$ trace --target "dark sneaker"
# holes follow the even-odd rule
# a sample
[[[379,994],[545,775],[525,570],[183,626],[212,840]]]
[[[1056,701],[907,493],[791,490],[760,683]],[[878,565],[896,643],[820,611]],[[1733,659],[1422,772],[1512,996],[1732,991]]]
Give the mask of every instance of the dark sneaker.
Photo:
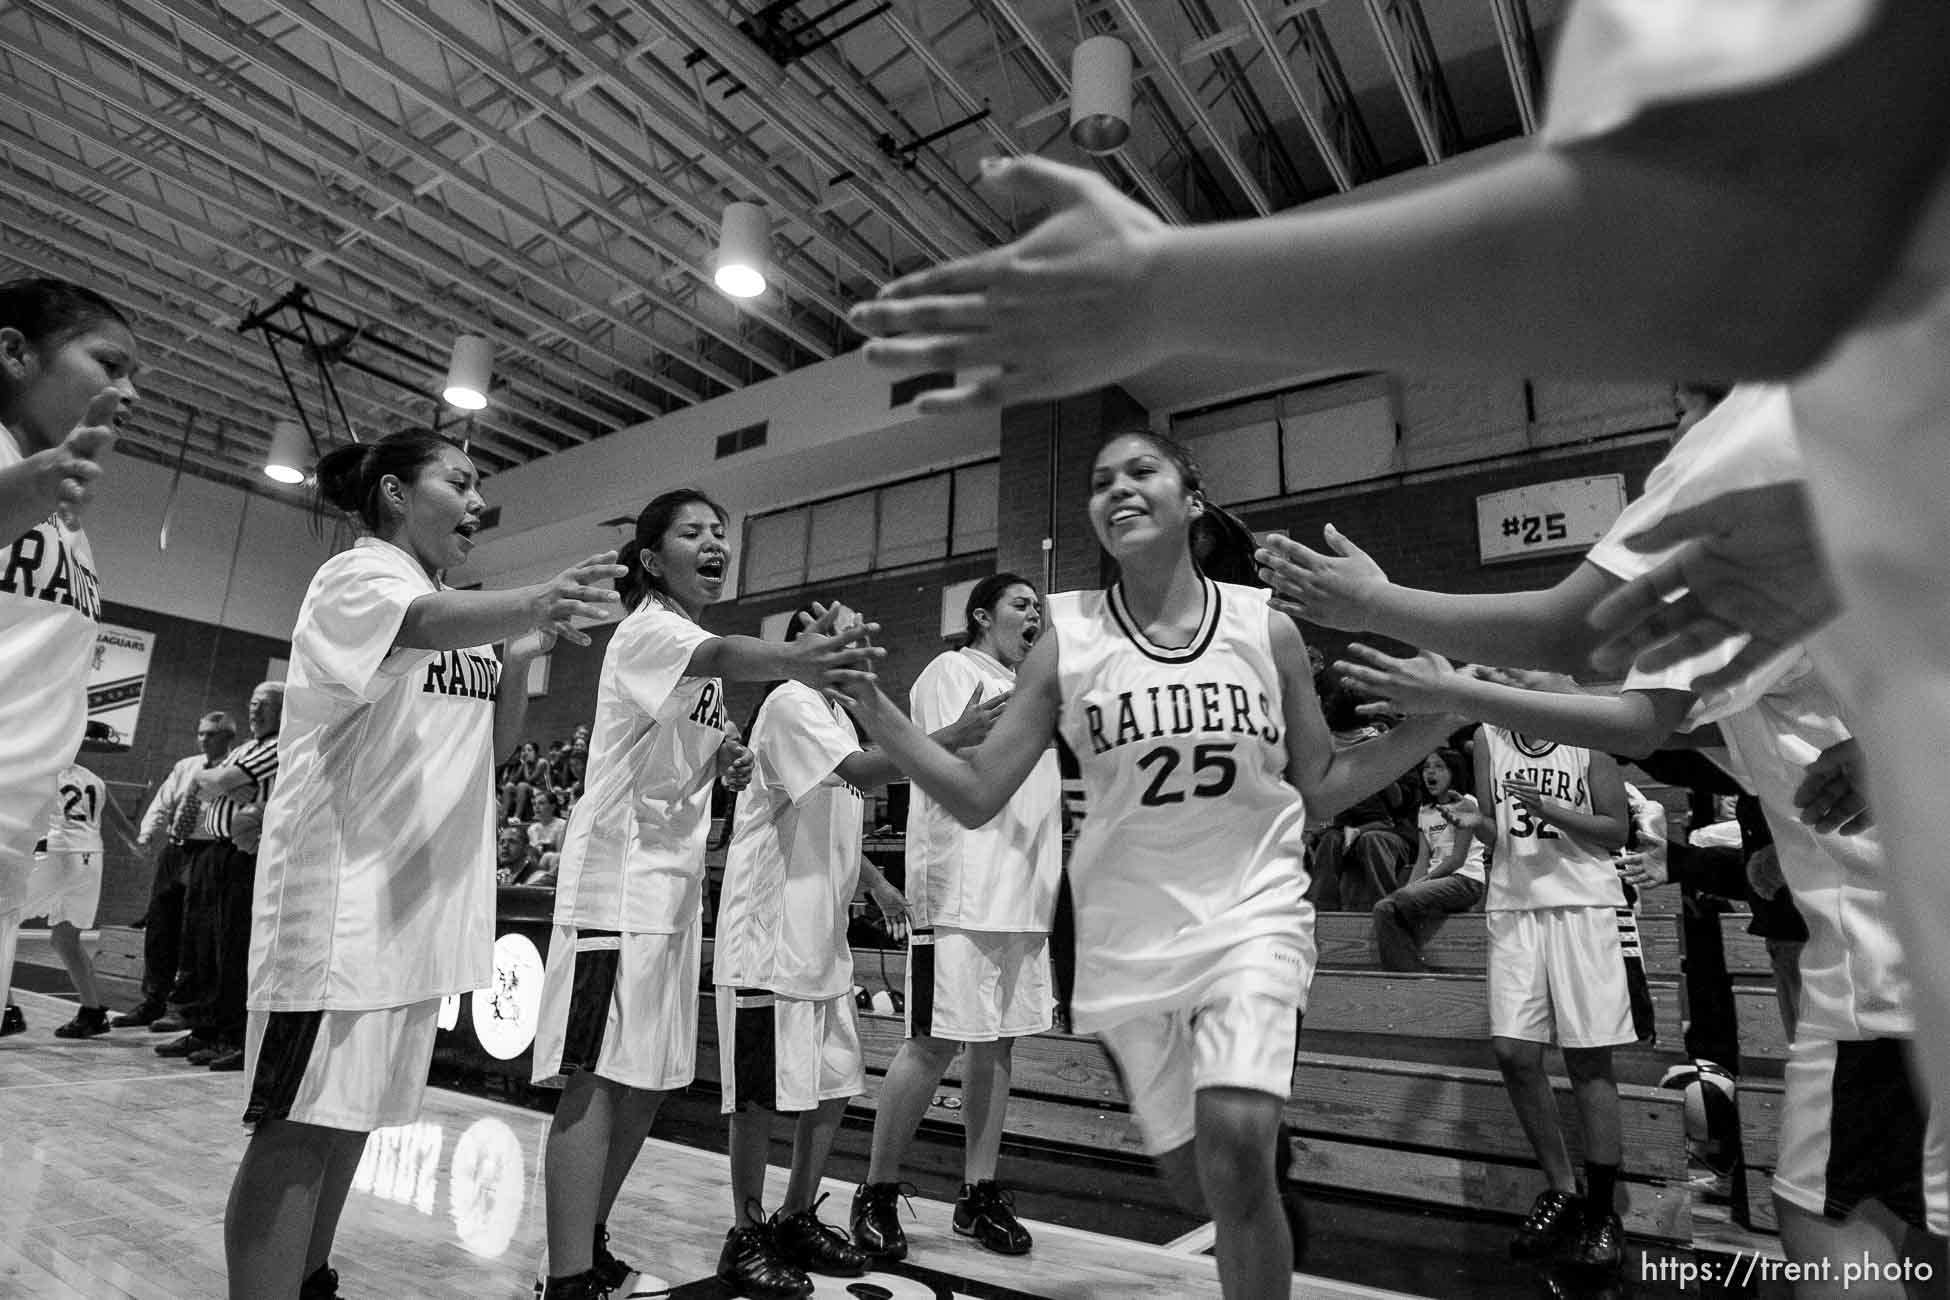
[[[592,1252],[592,1270],[610,1291],[619,1291],[637,1270],[631,1265],[613,1255],[608,1248],[609,1235],[605,1224],[598,1224],[595,1230]]]
[[[993,1180],[983,1180],[974,1184],[964,1184],[954,1210],[952,1225],[957,1234],[974,1238],[988,1250],[1005,1255],[1023,1255],[1031,1249],[1032,1239],[1013,1214],[1013,1196]]]
[[[9,1003],[5,1005],[4,1013],[0,1013],[0,1037],[9,1036],[24,1033],[27,1027],[23,1014],[16,1005]]]
[[[604,1300],[612,1294],[613,1288],[605,1284],[597,1269],[593,1268],[574,1275],[549,1277],[540,1293],[544,1300]]]
[[[302,1282],[298,1300],[341,1300],[338,1290],[338,1273],[327,1265],[322,1265]]]
[[[1615,1274],[1622,1270],[1625,1242],[1625,1235],[1619,1215],[1612,1213],[1595,1218],[1584,1226],[1569,1260],[1580,1268],[1600,1273]]]
[[[194,1066],[207,1066],[214,1060],[223,1053],[225,1049],[217,1043],[209,1042],[204,1046],[187,1054],[186,1059],[187,1063]]]
[[[218,1049],[207,1063],[209,1069],[214,1072],[241,1072],[245,1065],[245,1053],[243,1048],[232,1046]]]
[[[903,1184],[897,1182],[864,1183],[858,1187],[851,1209],[850,1220],[854,1243],[875,1261],[890,1262],[904,1259],[908,1252],[908,1243],[898,1217],[898,1202],[903,1194]]]
[[[810,1208],[792,1215],[776,1217],[772,1226],[779,1256],[789,1263],[807,1272],[839,1277],[858,1277],[868,1272],[872,1261],[867,1252],[855,1245],[846,1234],[818,1219],[818,1209],[827,1197],[823,1195]]]
[[[774,1236],[773,1224],[765,1219],[755,1202],[746,1206],[747,1222],[728,1232],[717,1266],[716,1276],[736,1294],[752,1300],[802,1300],[813,1293],[814,1286],[806,1272],[780,1258]]]
[[[56,1037],[66,1039],[90,1038],[110,1032],[110,1021],[105,1007],[84,1007],[80,1008],[74,1018],[53,1031]]]
[[[133,1028],[150,1026],[165,1015],[166,1008],[160,1003],[144,1002],[129,1011],[116,1016],[110,1022],[112,1028]]]
[[[193,1033],[189,1033],[160,1045],[154,1049],[158,1056],[170,1058],[186,1058],[197,1052],[214,1049],[216,1045],[210,1040],[200,1037]]]
[[[1509,1246],[1510,1257],[1521,1260],[1546,1258],[1573,1245],[1583,1228],[1583,1201],[1573,1193],[1548,1189],[1538,1196],[1529,1215],[1520,1226]]]
[[[1276,1186],[1290,1235],[1294,1268],[1298,1270],[1304,1262],[1308,1247],[1309,1228],[1303,1201],[1298,1187],[1292,1177],[1292,1131],[1282,1124],[1278,1130],[1275,1167]]]
[[[166,1033],[181,1034],[190,1031],[190,1026],[181,1016],[165,1014],[150,1021],[148,1026],[149,1031],[153,1033]]]

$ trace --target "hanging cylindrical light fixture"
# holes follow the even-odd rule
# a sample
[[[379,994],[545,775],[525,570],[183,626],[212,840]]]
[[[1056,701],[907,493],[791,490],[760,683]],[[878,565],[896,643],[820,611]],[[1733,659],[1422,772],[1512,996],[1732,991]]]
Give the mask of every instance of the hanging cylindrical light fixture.
[[[1130,136],[1133,58],[1129,47],[1115,36],[1095,35],[1076,45],[1071,63],[1070,139],[1080,148],[1093,155],[1108,154],[1123,146]]]
[[[310,461],[310,445],[305,431],[295,420],[280,420],[275,423],[272,430],[272,442],[262,472],[274,481],[289,485],[301,484],[307,476],[307,467]]]
[[[493,344],[488,338],[464,333],[455,339],[443,394],[444,400],[449,404],[464,411],[477,411],[486,407],[492,372]]]
[[[769,257],[769,220],[762,206],[746,202],[732,202],[725,206],[714,278],[718,289],[731,296],[741,298],[756,297],[765,291]]]

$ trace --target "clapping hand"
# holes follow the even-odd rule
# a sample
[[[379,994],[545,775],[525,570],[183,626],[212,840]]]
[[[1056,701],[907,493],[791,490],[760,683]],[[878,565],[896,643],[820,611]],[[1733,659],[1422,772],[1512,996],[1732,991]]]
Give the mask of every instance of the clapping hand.
[[[1355,631],[1368,627],[1374,599],[1389,583],[1382,566],[1329,523],[1322,532],[1329,552],[1317,551],[1282,534],[1268,534],[1253,557],[1261,578],[1275,591],[1273,606],[1289,615],[1332,628]]]
[[[1786,482],[1728,492],[1673,514],[1626,541],[1646,554],[1679,545],[1675,554],[1599,602],[1590,613],[1590,624],[1608,638],[1591,657],[1597,668],[1616,670],[1635,664],[1649,673],[1695,656],[1743,633],[1750,638],[1725,667],[1691,684],[1701,694],[1731,686],[1829,621],[1840,611],[1840,601],[1817,543],[1805,483]]]
[[[984,702],[982,698],[983,688],[978,685],[973,691],[963,711],[955,721],[931,736],[943,748],[957,752],[978,747],[986,738],[1001,715],[1010,697],[1010,693],[1004,693]]]
[[[947,413],[1068,395],[1137,373],[1179,350],[1171,335],[1169,305],[1161,302],[1152,268],[1165,228],[1153,213],[1121,194],[1097,173],[1033,157],[984,160],[982,181],[991,191],[1025,206],[1047,205],[1052,213],[1025,235],[1008,245],[967,256],[896,280],[850,313],[851,324],[872,336],[863,353],[871,364],[905,372],[973,371],[954,386],[921,394],[914,405],[925,414]]]
[[[1439,716],[1455,711],[1454,688],[1459,675],[1446,659],[1429,652],[1420,652],[1402,659],[1358,643],[1347,646],[1346,653],[1353,658],[1336,661],[1334,669],[1352,686],[1374,699],[1357,707],[1362,715],[1403,714],[1418,716]]]
[[[1808,768],[1794,795],[1795,806],[1801,810],[1800,820],[1818,831],[1857,834],[1872,828],[1874,820],[1867,797],[1864,761],[1858,742],[1852,738],[1837,743],[1824,750]]]
[[[591,644],[591,638],[573,624],[577,618],[601,623],[613,617],[620,599],[616,590],[595,585],[623,578],[627,570],[615,563],[617,552],[607,551],[592,556],[562,572],[538,590],[532,604],[533,626],[550,638],[558,638],[583,646]]]

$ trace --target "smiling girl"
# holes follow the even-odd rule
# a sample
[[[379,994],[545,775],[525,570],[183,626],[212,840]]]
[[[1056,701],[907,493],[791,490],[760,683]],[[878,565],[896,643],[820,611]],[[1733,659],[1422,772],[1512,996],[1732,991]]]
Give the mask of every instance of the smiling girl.
[[[251,1086],[245,1121],[255,1126],[232,1189],[224,1228],[231,1300],[294,1295],[319,1300],[336,1296],[336,1276],[326,1258],[368,1132],[415,1119],[430,1063],[440,999],[491,985],[495,861],[493,758],[517,739],[526,709],[526,663],[560,636],[587,643],[569,620],[607,618],[616,594],[593,585],[622,575],[609,554],[592,557],[545,584],[492,592],[450,591],[440,575],[467,558],[484,509],[474,465],[461,449],[430,432],[408,432],[331,451],[317,466],[318,492],[364,534],[315,573],[294,628],[280,744],[280,777],[265,815],[253,914],[246,1049]],[[498,660],[490,643],[534,630],[542,634],[514,641]]]
[[[731,557],[724,510],[701,491],[677,488],[646,505],[621,556],[628,573],[619,586],[628,610],[604,653],[583,795],[575,805],[564,841],[534,1063],[536,1082],[567,1076],[550,1131],[546,1160],[549,1300],[607,1296],[633,1272],[607,1250],[606,1218],[667,1091],[690,1084],[695,1057],[706,842],[713,778],[730,768],[732,786],[750,780],[751,760],[728,725],[721,677],[744,681],[792,680],[829,688],[884,653],[865,644],[875,627],[863,623],[834,636],[829,621],[786,643],[712,634],[698,625],[699,615],[724,594]],[[763,1227],[735,1229],[726,1251],[748,1296],[802,1295]]]
[[[0,698],[0,970],[11,970],[18,909],[55,794],[57,775],[78,753],[86,719],[86,677],[99,621],[100,595],[91,549],[77,519],[105,454],[136,400],[137,346],[127,319],[108,300],[83,287],[58,280],[34,279],[0,283],[0,680],[6,683]],[[24,1029],[19,1011],[9,1006],[0,1024],[0,1035]]]
[[[1049,633],[1035,640],[996,731],[973,753],[959,758],[932,744],[869,683],[849,686],[863,721],[913,779],[966,826],[979,826],[1001,809],[1059,735],[1079,757],[1090,809],[1068,866],[1076,905],[1077,974],[1072,1008],[1077,1029],[1097,1032],[1118,1063],[1142,1137],[1183,1202],[1215,1219],[1221,1286],[1233,1300],[1291,1294],[1291,1237],[1276,1179],[1276,1134],[1290,1086],[1297,1031],[1315,961],[1312,909],[1304,899],[1303,832],[1308,813],[1325,817],[1392,780],[1435,746],[1452,722],[1418,719],[1355,749],[1335,751],[1313,689],[1305,646],[1294,623],[1270,610],[1266,591],[1209,580],[1193,560],[1193,537],[1232,534],[1202,495],[1198,468],[1181,445],[1148,431],[1110,438],[1094,465],[1088,511],[1099,540],[1119,565],[1119,580],[1107,590],[1051,596]]]

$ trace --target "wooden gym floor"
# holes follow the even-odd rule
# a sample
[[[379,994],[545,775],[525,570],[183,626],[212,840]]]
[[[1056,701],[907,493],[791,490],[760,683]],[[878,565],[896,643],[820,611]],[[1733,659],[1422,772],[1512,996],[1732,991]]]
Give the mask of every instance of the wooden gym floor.
[[[223,1295],[222,1220],[224,1202],[245,1133],[238,1121],[246,1088],[243,1074],[216,1074],[155,1057],[156,1036],[126,1031],[76,1043],[53,1039],[51,1029],[72,1014],[73,1002],[19,989],[30,1032],[0,1043],[0,1296],[185,1300]],[[410,1296],[433,1300],[526,1297],[542,1250],[541,1154],[548,1116],[494,1100],[432,1088],[419,1123],[373,1135],[340,1229],[335,1264],[346,1296]],[[1038,1249],[1020,1260],[990,1255],[948,1231],[949,1205],[917,1199],[911,1265],[849,1283],[822,1278],[817,1296],[888,1300],[1063,1300],[1115,1296],[1185,1299],[1219,1294],[1211,1257],[1047,1223],[1032,1223]],[[617,1251],[647,1270],[638,1290],[690,1300],[710,1300],[723,1294],[711,1276],[729,1212],[723,1156],[653,1139],[625,1188],[613,1219]],[[1326,1300],[1378,1300],[1398,1293],[1310,1277],[1296,1291]],[[825,1218],[842,1222],[853,1187],[829,1180]],[[774,1194],[783,1189],[783,1171],[774,1169]]]

